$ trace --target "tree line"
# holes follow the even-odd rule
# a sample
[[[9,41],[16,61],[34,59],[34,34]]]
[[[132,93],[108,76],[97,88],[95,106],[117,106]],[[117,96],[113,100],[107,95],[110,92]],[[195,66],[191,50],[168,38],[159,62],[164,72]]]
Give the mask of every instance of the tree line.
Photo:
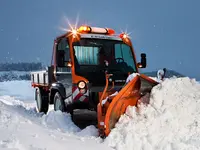
[[[17,63],[0,63],[0,71],[31,71],[40,70],[44,68],[42,64],[43,63],[37,62],[33,62],[29,63],[25,62],[21,62]]]
[[[19,80],[29,80],[31,79],[30,72],[32,71],[36,71],[44,69],[44,65],[43,67],[42,63],[38,62],[33,62],[29,63],[25,62],[21,62],[17,63],[0,63],[0,82],[6,81]],[[24,73],[19,73],[22,71]]]
[[[16,73],[10,72],[6,72],[0,75],[0,82],[6,81],[21,80],[31,80],[31,78],[30,73],[22,74],[23,75],[19,75]]]

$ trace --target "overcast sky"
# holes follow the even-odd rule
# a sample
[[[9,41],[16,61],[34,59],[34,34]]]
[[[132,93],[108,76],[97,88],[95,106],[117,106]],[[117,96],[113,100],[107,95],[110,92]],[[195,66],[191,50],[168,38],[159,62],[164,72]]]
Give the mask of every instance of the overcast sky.
[[[115,29],[118,34],[121,30],[131,32],[131,37],[137,56],[142,52],[147,53],[148,65],[145,71],[156,70],[165,67],[169,69],[175,70],[185,75],[200,79],[200,64],[199,60],[200,54],[200,0],[131,0],[127,1],[123,0],[101,0],[97,1],[93,0],[37,0],[0,0],[0,62],[13,62],[24,61],[28,62],[33,61],[41,61],[46,64],[50,64],[53,43],[53,39],[60,34],[65,33],[58,28],[61,27],[68,27],[65,18],[69,18],[71,23],[75,23],[78,15],[79,15],[79,24],[87,24],[100,27],[109,27]],[[138,61],[141,59],[138,56]]]

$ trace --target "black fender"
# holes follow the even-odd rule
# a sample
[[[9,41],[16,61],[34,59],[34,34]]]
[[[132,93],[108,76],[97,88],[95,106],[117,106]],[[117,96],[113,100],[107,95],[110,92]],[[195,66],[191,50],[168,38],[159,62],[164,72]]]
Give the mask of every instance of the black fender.
[[[53,102],[53,99],[56,92],[58,91],[63,99],[66,98],[66,91],[64,85],[61,83],[55,82],[57,83],[53,83],[51,86],[50,91],[51,97],[50,101]]]

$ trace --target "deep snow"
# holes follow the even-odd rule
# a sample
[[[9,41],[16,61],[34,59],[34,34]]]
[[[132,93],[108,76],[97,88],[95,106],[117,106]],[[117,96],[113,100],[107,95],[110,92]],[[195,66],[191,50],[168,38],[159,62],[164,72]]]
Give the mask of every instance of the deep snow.
[[[200,84],[194,80],[187,78],[178,78],[167,79],[159,85],[153,88],[150,100],[150,104],[146,106],[145,105],[141,105],[139,110],[134,107],[128,107],[126,113],[122,116],[117,124],[115,129],[113,129],[106,141],[110,146],[117,149],[136,150],[200,150]]]
[[[89,126],[82,130],[77,127],[71,120],[70,114],[65,114],[58,111],[58,112],[51,110],[45,115],[36,112],[34,98],[34,91],[31,87],[30,81],[10,81],[0,83],[0,134],[0,149],[7,149],[32,150],[53,150],[57,149],[62,150],[71,149],[75,150],[86,149],[92,149],[90,150],[99,149],[110,150],[111,148],[106,143],[102,143],[102,139],[97,136],[98,134],[97,129],[93,126]]]
[[[34,91],[31,87],[29,81],[13,81],[0,83],[0,149],[6,148],[33,150],[38,149],[86,149],[102,149],[107,150],[107,149],[146,150],[191,150],[189,149],[195,150],[200,149],[200,99],[200,84],[193,79],[186,78],[176,78],[166,79],[164,82],[153,88],[151,95],[150,104],[146,106],[142,105],[137,109],[134,107],[128,107],[126,113],[120,119],[116,126],[111,132],[109,136],[104,141],[96,136],[99,134],[94,126],[90,126],[82,130],[80,129],[72,122],[69,114],[65,114],[51,110],[47,115],[37,113],[35,109],[35,103],[33,99]]]

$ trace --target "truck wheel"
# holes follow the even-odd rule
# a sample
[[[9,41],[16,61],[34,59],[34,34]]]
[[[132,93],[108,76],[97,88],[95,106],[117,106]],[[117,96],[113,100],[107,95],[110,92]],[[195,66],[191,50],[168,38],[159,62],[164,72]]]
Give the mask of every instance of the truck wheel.
[[[37,110],[38,112],[42,112],[46,114],[48,111],[49,104],[48,99],[48,94],[43,91],[42,89],[38,88],[36,88],[35,93],[35,98],[37,105]]]
[[[60,110],[61,112],[65,112],[65,108],[66,110],[64,101],[59,92],[56,92],[54,98],[54,110],[56,111]]]

